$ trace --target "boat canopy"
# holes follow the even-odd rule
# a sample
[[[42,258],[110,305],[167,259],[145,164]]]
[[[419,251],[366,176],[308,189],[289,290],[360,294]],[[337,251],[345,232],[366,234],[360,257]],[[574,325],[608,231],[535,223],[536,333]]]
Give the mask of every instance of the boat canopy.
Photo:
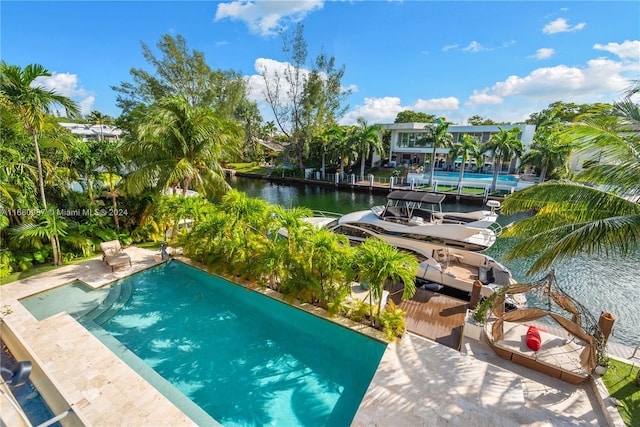
[[[445,199],[445,195],[441,194],[425,192],[421,192],[401,190],[394,190],[387,195],[387,200],[397,200],[422,203],[439,204]]]

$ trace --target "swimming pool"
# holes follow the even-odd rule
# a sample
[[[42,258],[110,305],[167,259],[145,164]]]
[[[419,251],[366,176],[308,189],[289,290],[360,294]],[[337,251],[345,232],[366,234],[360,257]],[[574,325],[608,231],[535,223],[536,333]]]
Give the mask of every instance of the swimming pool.
[[[493,174],[464,173],[463,178],[463,183],[466,185],[490,185],[493,180]],[[459,178],[459,172],[434,172],[434,180],[439,183],[446,184],[457,183]],[[498,178],[497,185],[502,186],[507,186],[516,187],[519,181],[516,177],[508,175],[499,175]],[[423,174],[409,173],[407,177],[407,182],[411,182],[411,179],[414,179],[416,183],[427,183],[429,179],[429,172]]]
[[[346,426],[350,424],[371,380],[385,349],[384,344],[322,319],[179,262],[173,261],[121,280],[132,285],[131,298],[118,313],[101,326],[219,422],[228,426],[251,425],[271,425]]]

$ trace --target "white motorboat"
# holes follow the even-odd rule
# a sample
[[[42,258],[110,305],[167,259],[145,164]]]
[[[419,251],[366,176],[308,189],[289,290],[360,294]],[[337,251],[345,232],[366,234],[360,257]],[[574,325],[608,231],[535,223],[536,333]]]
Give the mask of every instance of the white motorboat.
[[[377,234],[382,234],[422,241],[431,242],[473,251],[485,250],[493,245],[502,230],[501,226],[496,222],[498,215],[496,211],[500,206],[500,202],[491,200],[487,204],[492,209],[465,213],[461,212],[443,212],[441,204],[446,196],[442,194],[416,191],[394,190],[387,195],[388,203],[384,206],[375,206],[368,210],[359,211],[343,215],[336,219],[337,224],[343,225],[350,224],[369,230]],[[318,221],[325,221],[320,217]]]
[[[379,234],[352,224],[338,224],[329,227],[332,232],[346,235],[353,244],[358,244],[369,238],[378,238],[401,250],[415,255],[420,264],[416,277],[421,285],[432,290],[439,290],[439,286],[445,287],[462,291],[470,295],[475,281],[478,280],[482,283],[481,296],[488,297],[501,288],[516,283],[508,269],[491,257],[477,252],[394,236],[387,234]],[[508,296],[507,303],[515,307],[521,307],[526,305],[526,297],[521,294]],[[321,220],[309,220],[316,225],[323,225]]]

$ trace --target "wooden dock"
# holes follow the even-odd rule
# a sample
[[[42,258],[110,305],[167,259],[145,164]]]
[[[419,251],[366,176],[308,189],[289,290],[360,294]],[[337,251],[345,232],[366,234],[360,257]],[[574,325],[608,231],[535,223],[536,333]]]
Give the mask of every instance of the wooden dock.
[[[391,298],[397,306],[406,312],[405,318],[406,326],[408,331],[454,349],[458,349],[461,341],[462,328],[466,311],[469,303],[458,299],[431,291],[418,288],[413,298],[409,300],[400,301],[401,287],[390,290]]]

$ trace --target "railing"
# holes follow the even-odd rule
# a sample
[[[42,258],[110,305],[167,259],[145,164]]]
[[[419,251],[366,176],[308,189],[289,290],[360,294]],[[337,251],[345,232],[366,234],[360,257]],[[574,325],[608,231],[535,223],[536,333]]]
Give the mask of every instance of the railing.
[[[434,180],[431,186],[412,177],[376,177],[370,174],[365,177],[365,180],[361,180],[358,174],[352,173],[348,174],[326,173],[323,178],[320,172],[314,172],[307,175],[307,179],[315,181],[330,183],[337,185],[350,185],[358,187],[386,187],[390,189],[397,188],[412,189],[419,189],[437,192],[453,193],[458,196],[467,195],[475,195],[483,198],[486,202],[491,192],[491,184],[475,182],[463,182],[460,186],[458,183],[458,178],[445,179],[441,178]],[[498,182],[496,186],[496,191],[515,192],[515,187],[510,184],[505,185]],[[470,190],[482,190],[480,191],[468,191]]]
[[[318,217],[334,218],[338,218],[342,216],[342,214],[334,212],[329,211],[317,210],[312,210],[313,214]]]

